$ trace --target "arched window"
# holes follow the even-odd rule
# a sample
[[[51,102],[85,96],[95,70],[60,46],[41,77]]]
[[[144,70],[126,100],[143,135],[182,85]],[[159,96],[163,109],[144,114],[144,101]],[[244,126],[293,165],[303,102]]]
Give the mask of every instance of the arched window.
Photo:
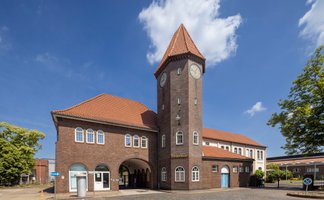
[[[177,168],[176,166],[175,173],[175,182],[184,182],[185,180],[185,171],[183,167],[182,166],[178,166]]]
[[[105,143],[105,139],[104,132],[102,130],[98,130],[97,133],[97,144],[104,144]]]
[[[237,148],[235,146],[234,151],[234,153],[238,154],[237,153]]]
[[[199,180],[199,168],[196,166],[195,165],[192,169],[192,182],[198,182]]]
[[[146,136],[142,136],[141,139],[141,147],[143,148],[147,148],[148,144],[148,138]]]
[[[253,152],[254,151],[250,150],[250,157],[253,158]]]
[[[182,145],[183,143],[183,133],[180,131],[176,133],[176,145]]]
[[[238,148],[238,154],[242,155],[240,154],[242,154],[242,149],[240,148]]]
[[[161,138],[161,147],[164,148],[166,147],[166,137],[164,133]]]
[[[132,145],[131,135],[130,134],[126,134],[125,137],[125,146],[127,147],[131,147]]]
[[[246,149],[246,157],[249,157],[249,149]]]
[[[79,127],[75,129],[75,142],[84,142],[84,132],[82,128]]]
[[[87,171],[86,167],[82,164],[74,164],[70,167],[69,172],[69,191],[72,192],[78,191],[77,190],[77,185],[76,174],[84,174],[86,175],[86,179],[88,178],[87,175]],[[86,180],[86,183],[88,183],[88,180]],[[88,188],[88,185],[87,186]]]
[[[86,134],[86,142],[89,143],[94,143],[94,131],[91,129],[87,129]]]
[[[230,147],[229,149],[229,146],[226,146],[226,150],[229,151]]]
[[[199,136],[198,132],[194,131],[196,132],[193,132],[193,144],[195,145],[199,145]]]
[[[133,147],[139,147],[140,144],[139,141],[140,140],[138,135],[134,135],[133,138]]]
[[[167,181],[167,172],[165,167],[164,166],[161,170],[161,181]]]

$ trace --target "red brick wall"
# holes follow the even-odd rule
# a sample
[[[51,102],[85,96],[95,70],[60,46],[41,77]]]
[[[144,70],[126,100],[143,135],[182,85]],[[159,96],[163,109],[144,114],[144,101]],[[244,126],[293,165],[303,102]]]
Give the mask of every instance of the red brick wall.
[[[36,163],[34,169],[35,169],[36,183],[43,184],[49,183],[48,182],[48,164],[48,160],[40,159],[36,159]]]

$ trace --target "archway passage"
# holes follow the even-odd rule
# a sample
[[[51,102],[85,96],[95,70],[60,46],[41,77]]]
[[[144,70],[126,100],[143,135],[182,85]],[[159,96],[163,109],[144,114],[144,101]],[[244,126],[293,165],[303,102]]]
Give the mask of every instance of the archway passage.
[[[139,159],[130,159],[125,161],[120,165],[119,170],[119,189],[141,188],[152,188],[152,179],[151,175],[152,175],[150,166],[147,162]]]
[[[224,188],[228,188],[229,186],[229,174],[230,176],[229,171],[229,167],[225,166],[223,168],[222,166],[221,173],[221,187]]]

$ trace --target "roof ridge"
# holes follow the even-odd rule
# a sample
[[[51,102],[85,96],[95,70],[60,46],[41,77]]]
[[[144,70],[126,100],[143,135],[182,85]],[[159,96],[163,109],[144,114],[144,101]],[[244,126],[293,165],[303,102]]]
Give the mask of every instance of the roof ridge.
[[[180,29],[178,29],[174,38],[174,40],[169,53],[168,56],[172,55],[172,53],[174,49],[177,39],[178,40]]]
[[[188,53],[189,52],[191,51],[189,50],[188,45],[186,40],[186,36],[185,32],[186,30],[183,24],[181,24],[181,28],[183,29],[182,33],[184,38],[184,42]]]
[[[188,34],[187,34],[189,38],[190,39],[192,44],[193,44],[195,48],[199,53],[201,55],[204,60],[205,58],[198,48],[193,40],[188,32],[185,27],[184,27],[186,31]],[[190,51],[189,50],[189,52],[190,52]]]
[[[81,105],[91,101],[95,99],[100,97],[101,96],[105,95],[105,93],[102,93],[98,95],[86,100],[79,103],[66,109],[60,110],[55,110],[51,112],[58,112],[67,111],[77,107]]]

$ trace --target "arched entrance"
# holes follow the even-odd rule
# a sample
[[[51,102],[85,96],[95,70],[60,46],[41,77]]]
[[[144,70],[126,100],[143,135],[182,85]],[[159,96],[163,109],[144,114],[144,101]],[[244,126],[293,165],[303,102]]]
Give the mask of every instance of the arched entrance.
[[[101,164],[96,166],[94,174],[94,189],[95,191],[106,190],[110,190],[110,173],[109,168],[105,165]]]
[[[121,164],[119,168],[119,189],[138,188],[152,188],[152,177],[151,179],[152,172],[150,167],[148,163],[145,161],[138,159],[128,159]]]
[[[229,186],[229,175],[230,175],[229,171],[229,167],[227,166],[223,166],[221,170],[221,187],[224,188],[228,188]]]
[[[85,174],[86,176],[86,183],[88,183],[88,181],[87,170],[85,166],[85,165],[77,163],[71,166],[69,170],[69,191],[72,192],[76,192],[77,190],[77,184],[76,175],[79,174]],[[88,188],[88,184],[87,185],[87,190]]]

